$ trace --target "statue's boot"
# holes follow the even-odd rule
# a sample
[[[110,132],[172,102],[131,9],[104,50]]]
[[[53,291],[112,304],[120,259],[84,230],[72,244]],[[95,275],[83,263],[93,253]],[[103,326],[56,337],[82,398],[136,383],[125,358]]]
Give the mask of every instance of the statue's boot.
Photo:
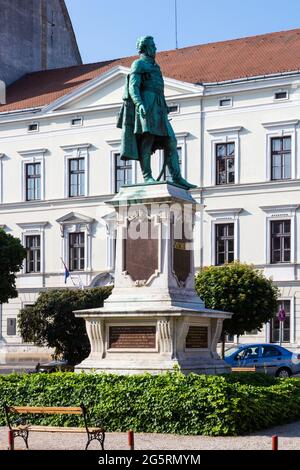
[[[146,183],[153,183],[157,181],[153,178],[151,168],[151,154],[149,155],[145,155],[140,159],[140,163],[143,176],[145,184]]]
[[[184,189],[193,189],[197,187],[197,185],[194,185],[185,180],[181,175],[181,171],[178,159],[172,155],[168,158],[167,163],[168,168],[172,178],[173,183],[174,183],[182,187],[184,187]]]

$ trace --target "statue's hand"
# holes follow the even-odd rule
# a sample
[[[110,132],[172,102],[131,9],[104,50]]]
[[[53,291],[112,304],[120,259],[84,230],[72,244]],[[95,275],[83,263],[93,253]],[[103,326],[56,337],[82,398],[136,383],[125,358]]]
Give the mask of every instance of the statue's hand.
[[[139,113],[141,117],[144,118],[146,116],[146,112],[145,108],[143,104],[140,104],[138,107],[138,115]]]

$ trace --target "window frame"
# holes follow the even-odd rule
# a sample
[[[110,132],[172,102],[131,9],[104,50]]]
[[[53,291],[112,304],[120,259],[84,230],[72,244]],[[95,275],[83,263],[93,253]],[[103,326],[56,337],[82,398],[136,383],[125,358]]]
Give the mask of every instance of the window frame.
[[[34,133],[38,133],[40,129],[39,128],[39,122],[30,122],[27,126],[27,132],[31,134]],[[30,129],[30,126],[37,126],[36,129]]]
[[[26,249],[26,237],[31,236],[40,236],[40,272],[27,272],[26,266],[27,262],[27,256],[23,263],[22,274],[27,276],[42,276],[45,272],[45,230],[48,224],[48,221],[42,221],[44,222],[22,223],[16,223],[22,231],[21,236],[21,240],[22,244]]]
[[[216,266],[216,225],[223,224],[234,223],[234,259],[240,259],[240,214],[243,209],[241,208],[234,208],[232,209],[224,209],[208,210],[204,211],[211,217],[210,227],[211,239],[211,254],[210,256],[211,260],[210,264],[213,266]]]
[[[85,193],[85,171],[86,173],[85,164],[85,159],[86,158],[83,157],[73,158],[68,159],[68,198],[84,197]],[[83,175],[83,189],[82,194],[80,194],[81,182],[81,175]],[[76,185],[72,184],[72,176],[76,174]],[[72,169],[72,164],[73,162],[77,162],[77,167],[76,169]],[[72,195],[72,187],[74,187],[75,185],[76,190],[76,194]],[[80,163],[78,163],[82,161],[84,165],[83,169],[80,168]]]
[[[235,165],[236,161],[235,156],[235,143],[234,141],[232,142],[223,142],[225,143],[218,142],[215,144],[215,148],[216,166],[215,164],[216,172],[216,177],[215,184],[218,186],[228,185],[232,185],[235,184]],[[225,168],[226,182],[222,183],[218,181],[218,168],[219,164],[217,163],[221,161],[222,160],[226,161],[225,162]],[[234,181],[229,183],[228,178],[229,173],[228,170],[228,162],[229,160],[233,160],[234,164]],[[226,150],[225,154],[222,158],[218,156],[218,147],[220,147],[221,146],[225,146]],[[234,147],[234,152],[233,156],[229,156],[227,148],[228,150],[229,145],[233,145]]]
[[[24,166],[25,168],[25,196],[26,202],[34,201],[38,201],[41,200],[41,166],[41,162],[37,161],[33,162],[26,162]],[[39,180],[39,197],[37,197],[29,198],[29,181],[33,180],[33,185],[34,187],[33,192],[35,197],[37,190],[37,180]],[[34,174],[32,175],[29,174],[28,169],[31,166],[35,167],[34,168]],[[39,166],[40,172],[36,173],[35,169],[38,165]]]
[[[281,101],[285,101],[289,100],[289,91],[286,89],[279,89],[274,92],[273,99],[276,102]],[[286,96],[282,98],[276,98],[276,95],[281,93],[286,93]]]
[[[114,185],[115,185],[114,189],[114,193],[118,193],[122,185],[132,185],[133,183],[133,161],[131,160],[120,160],[120,162],[124,162],[125,163],[120,166],[118,166],[118,159],[121,155],[120,152],[115,152],[114,155],[115,160],[114,165]],[[117,177],[118,173],[118,170],[123,170],[125,176],[130,169],[131,175],[131,182],[127,183],[125,182],[121,184],[120,185],[118,189],[118,181],[119,181]]]
[[[270,220],[270,251],[271,249],[270,256],[270,264],[282,264],[291,263],[291,223],[291,219],[286,219],[282,220]],[[274,234],[273,229],[275,224],[280,224],[280,231]],[[289,244],[290,248],[285,250],[284,246],[286,237],[289,238]],[[279,240],[280,247],[278,251],[278,249],[273,248],[275,240]],[[275,261],[275,252],[279,251],[280,255],[280,261]],[[286,250],[289,251],[289,261],[284,260]],[[289,232],[284,232],[286,222],[289,223]],[[282,230],[283,227],[283,232]]]
[[[234,257],[234,249],[235,239],[234,226],[234,222],[224,222],[226,223],[221,223],[215,224],[215,265],[218,266],[222,266],[227,263],[233,262],[235,258]],[[226,229],[226,234],[220,238],[224,241],[224,262],[222,263],[218,263],[218,258],[220,254],[218,250],[218,232],[221,227],[227,228]],[[233,258],[230,262],[229,260],[229,252],[228,245],[230,241],[233,241]],[[228,232],[229,226],[232,226],[233,230],[233,235],[229,235]]]
[[[89,196],[90,190],[90,162],[89,149],[92,144],[86,143],[88,144],[69,145],[65,146],[61,146],[61,148],[64,152],[64,197],[67,199],[84,198]],[[80,196],[69,196],[69,183],[70,179],[69,172],[69,160],[75,159],[79,159],[84,158],[84,176],[84,195]]]
[[[296,237],[295,238],[297,220],[296,213],[299,206],[298,204],[292,204],[290,205],[268,206],[260,206],[260,208],[265,214],[265,254],[264,258],[265,264],[269,267],[283,266],[285,263],[288,267],[297,262]],[[284,263],[271,263],[271,222],[279,220],[291,220],[291,253],[290,262]]]
[[[79,232],[73,232],[69,233],[68,242],[68,259],[69,261],[68,268],[70,272],[79,272],[85,270],[86,252],[86,243],[84,230]],[[77,238],[79,235],[82,241],[75,241],[73,246],[72,244],[71,246],[72,238]],[[74,260],[77,260],[77,266],[73,267]],[[76,257],[73,256],[72,251],[74,249],[76,253]],[[83,250],[83,257],[81,253],[82,248]],[[82,267],[80,266],[82,262]]]
[[[220,187],[224,185],[216,185],[216,144],[234,143],[235,147],[235,179],[234,183],[229,184],[240,184],[240,153],[241,149],[240,142],[240,134],[243,129],[243,126],[237,126],[235,127],[231,127],[212,129],[206,130],[211,137],[210,143],[211,147],[211,186]]]
[[[74,116],[76,117],[72,117],[70,122],[70,126],[71,128],[82,127],[84,121],[82,116]],[[74,125],[74,121],[80,121],[79,123],[75,124]]]
[[[300,168],[298,168],[296,163],[297,157],[296,132],[296,128],[300,120],[291,120],[289,121],[280,121],[276,122],[262,123],[262,125],[266,130],[265,136],[266,142],[265,170],[265,181],[268,182],[284,181],[288,181],[296,179],[300,177]],[[272,166],[271,159],[272,139],[277,137],[291,137],[291,177],[287,180],[272,180],[272,175],[271,170]]]
[[[25,270],[26,274],[33,274],[40,273],[41,271],[41,235],[39,234],[31,235],[33,234],[28,234],[24,236],[25,244],[25,248],[27,253],[26,255],[25,266]],[[35,239],[39,238],[39,245],[32,246],[28,246],[27,240],[31,239]],[[30,260],[28,255],[30,255],[30,253],[33,253],[33,260]],[[34,269],[32,270],[29,269],[32,262],[34,266]],[[38,266],[39,264],[39,268],[38,270]]]
[[[292,142],[292,138],[289,134],[284,136],[279,136],[271,137],[270,148],[271,153],[270,158],[271,168],[270,173],[271,171],[271,181],[276,181],[289,180],[291,179],[292,167],[292,147],[291,149]],[[281,170],[281,177],[279,178],[274,178],[273,175],[273,170],[275,166],[273,162],[276,156],[280,156],[281,164],[280,166]],[[287,154],[289,154],[290,158],[290,176],[288,177],[284,177],[284,172],[283,157],[283,156]],[[283,143],[285,139],[290,139],[290,149],[288,150],[284,150],[283,147]],[[273,142],[276,140],[280,141],[280,150],[273,150]]]
[[[228,96],[223,96],[225,97],[220,98],[218,102],[218,108],[220,109],[224,109],[233,107],[233,98]],[[225,101],[227,101],[230,103],[225,105],[220,104]]]
[[[18,151],[22,158],[21,165],[21,186],[22,202],[30,203],[36,201],[41,201],[45,200],[45,155],[48,149],[35,149],[37,150]],[[26,164],[34,164],[36,163],[40,163],[40,199],[34,199],[27,201],[27,195],[26,191],[27,187],[26,176]]]

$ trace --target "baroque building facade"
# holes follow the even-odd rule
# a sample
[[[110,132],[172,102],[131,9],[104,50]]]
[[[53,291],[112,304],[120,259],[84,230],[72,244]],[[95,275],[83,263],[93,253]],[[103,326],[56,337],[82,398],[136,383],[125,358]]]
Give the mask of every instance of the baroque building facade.
[[[198,187],[191,193],[203,209],[197,215],[195,227],[195,268],[238,260],[253,264],[274,280],[280,289],[279,307],[284,306],[286,317],[280,339],[279,323],[276,317],[260,332],[252,331],[239,338],[228,338],[228,342],[280,342],[292,350],[300,346],[300,185],[300,116],[299,112],[300,94],[300,29],[249,38],[159,53],[157,59],[161,65],[165,80],[165,92],[173,127],[177,137],[183,176]],[[23,270],[16,276],[19,297],[0,307],[0,363],[18,358],[38,357],[43,352],[22,342],[17,329],[17,317],[21,308],[34,302],[41,291],[53,288],[97,286],[113,282],[114,254],[114,214],[106,204],[123,184],[134,184],[143,180],[136,162],[122,162],[119,157],[120,130],[116,128],[117,114],[121,105],[125,81],[133,56],[108,63],[91,64],[28,74],[7,88],[7,103],[0,107],[0,226],[9,233],[20,238],[28,251]],[[159,152],[152,157],[157,176],[163,161],[163,155]],[[72,273],[65,283],[64,262]]]

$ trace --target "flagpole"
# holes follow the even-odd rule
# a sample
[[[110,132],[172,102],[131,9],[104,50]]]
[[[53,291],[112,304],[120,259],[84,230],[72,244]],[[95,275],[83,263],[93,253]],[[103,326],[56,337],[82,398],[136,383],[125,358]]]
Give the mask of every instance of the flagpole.
[[[174,4],[175,10],[175,48],[178,49],[178,38],[177,21],[177,0],[175,0],[175,6]]]
[[[71,279],[73,286],[77,287],[70,273],[70,272],[62,258],[61,256],[60,258],[65,269],[66,270],[68,271],[70,279]]]

